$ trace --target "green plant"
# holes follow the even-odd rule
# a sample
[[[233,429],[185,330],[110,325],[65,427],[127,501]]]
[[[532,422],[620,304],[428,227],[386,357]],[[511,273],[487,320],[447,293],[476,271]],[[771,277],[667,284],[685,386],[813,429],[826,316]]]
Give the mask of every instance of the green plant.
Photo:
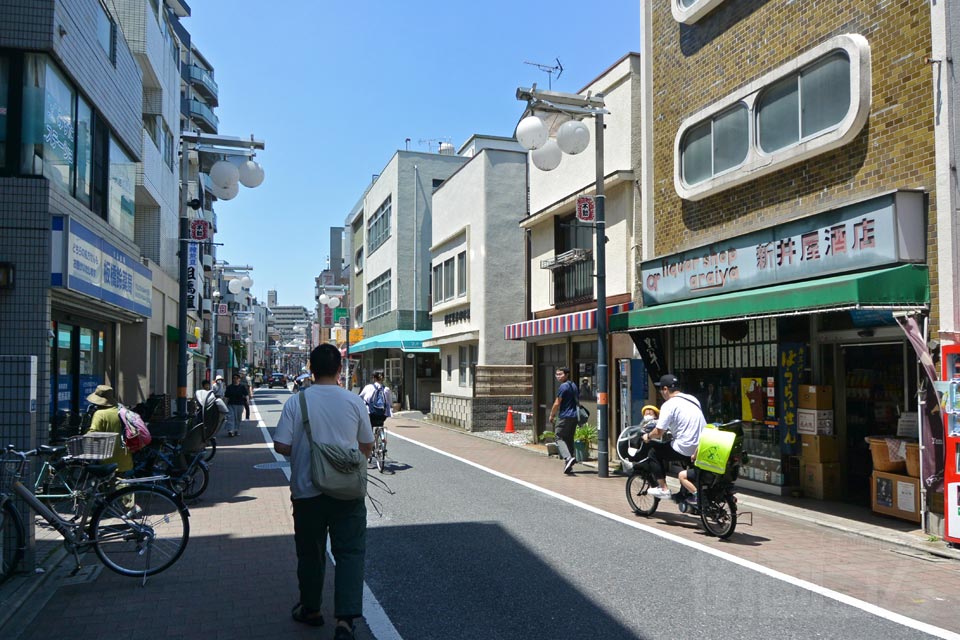
[[[586,443],[588,445],[595,445],[598,440],[598,434],[597,429],[593,424],[588,423],[577,427],[574,434],[574,441]]]
[[[555,432],[547,430],[543,432],[540,436],[540,443],[554,442],[556,438]]]

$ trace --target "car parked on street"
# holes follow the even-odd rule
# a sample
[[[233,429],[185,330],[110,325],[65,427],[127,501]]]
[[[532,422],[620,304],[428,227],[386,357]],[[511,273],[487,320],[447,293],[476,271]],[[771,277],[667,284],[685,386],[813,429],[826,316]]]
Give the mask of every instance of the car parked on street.
[[[287,378],[283,373],[275,372],[270,374],[268,381],[268,388],[272,389],[276,386],[286,388],[287,384]]]

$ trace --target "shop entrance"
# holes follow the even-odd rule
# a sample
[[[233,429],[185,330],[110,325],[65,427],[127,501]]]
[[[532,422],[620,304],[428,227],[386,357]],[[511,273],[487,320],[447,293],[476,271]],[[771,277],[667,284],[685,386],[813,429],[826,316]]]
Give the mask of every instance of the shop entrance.
[[[872,458],[867,438],[871,436],[896,437],[899,417],[905,412],[916,411],[916,368],[907,366],[908,358],[907,346],[903,341],[885,343],[860,342],[853,344],[841,344],[837,350],[837,393],[834,397],[839,404],[835,424],[845,457],[846,498],[848,502],[866,506],[870,506],[870,477],[873,470]],[[825,370],[830,371],[829,362],[825,362]]]

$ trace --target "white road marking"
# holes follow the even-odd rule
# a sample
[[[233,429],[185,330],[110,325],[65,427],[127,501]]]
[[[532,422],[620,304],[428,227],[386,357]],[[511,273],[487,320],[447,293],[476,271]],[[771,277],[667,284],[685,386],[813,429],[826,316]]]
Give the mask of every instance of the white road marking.
[[[363,587],[363,601],[364,619],[373,636],[377,640],[402,640],[401,636],[393,625],[388,616],[365,581]],[[259,429],[268,448],[278,462],[283,462],[287,459],[274,449],[273,440],[259,413],[255,400],[251,405],[251,416],[255,418]],[[291,472],[290,465],[280,467],[289,482]],[[336,565],[330,547],[330,541],[328,537],[327,544],[327,554],[331,562]]]
[[[936,637],[951,640],[960,640],[960,634],[922,622],[816,584],[780,572],[756,563],[710,547],[608,512],[564,495],[525,481],[521,480],[471,461],[401,435],[394,430],[392,436],[468,465],[495,476],[550,496],[606,518],[711,555],[765,575],[859,609],[873,615]]]

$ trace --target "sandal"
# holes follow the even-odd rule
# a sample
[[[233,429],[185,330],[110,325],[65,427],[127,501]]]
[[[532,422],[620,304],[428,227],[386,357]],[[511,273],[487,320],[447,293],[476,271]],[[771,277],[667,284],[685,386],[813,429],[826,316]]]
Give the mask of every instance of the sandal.
[[[309,609],[298,602],[293,608],[291,612],[292,617],[295,621],[312,626],[318,627],[324,625],[324,620],[320,612]]]

